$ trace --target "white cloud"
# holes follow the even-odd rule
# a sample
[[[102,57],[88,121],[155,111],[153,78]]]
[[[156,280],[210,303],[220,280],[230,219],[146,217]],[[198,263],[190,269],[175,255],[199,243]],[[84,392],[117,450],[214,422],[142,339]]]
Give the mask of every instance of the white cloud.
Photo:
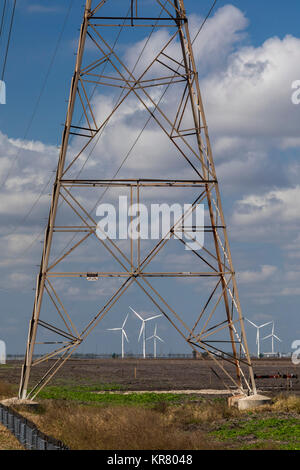
[[[244,31],[248,24],[248,21],[242,11],[232,5],[227,5],[218,9],[212,18],[208,19],[202,32],[196,39],[193,45],[194,54],[197,61],[201,61],[200,74],[202,70],[208,71],[213,67],[219,69],[228,55],[234,47],[245,35]],[[134,74],[138,75],[144,71],[145,65],[148,66],[159,53],[162,47],[167,43],[171,36],[165,29],[156,32],[148,39],[146,38],[128,47],[124,55],[124,60],[129,69],[134,70]],[[204,18],[192,14],[189,19],[190,23],[190,34],[193,41]],[[173,41],[165,52],[169,55],[178,59],[182,59],[180,50]],[[162,68],[157,63],[150,69],[154,71]],[[143,56],[139,58],[141,51],[143,51]],[[165,62],[168,63],[165,57],[164,58]]]
[[[300,186],[296,186],[291,188],[277,189],[266,193],[262,195],[253,195],[247,196],[238,202],[231,219],[235,237],[245,237],[249,239],[271,240],[276,239],[286,243],[286,236],[291,237],[299,225],[300,213],[298,203],[300,199]]]
[[[273,276],[277,271],[278,267],[271,265],[262,265],[260,271],[245,271],[238,273],[237,277],[238,281],[240,284],[244,284],[262,282],[269,279],[273,277]]]
[[[290,237],[290,239],[288,243],[286,244],[284,248],[286,252],[286,256],[291,259],[296,259],[296,260],[300,258],[300,236],[298,233],[294,235],[294,239],[292,241],[291,238],[293,237]]]
[[[58,6],[47,6],[40,4],[32,4],[27,6],[27,8],[30,13],[42,13],[46,14],[51,13],[56,13],[62,11],[62,8]]]
[[[291,103],[291,83],[298,74],[297,64],[300,59],[300,39],[291,36],[287,36],[282,40],[276,37],[268,39],[261,47],[243,47],[229,57],[228,67],[220,74],[210,74],[203,82],[203,88],[204,100],[207,106],[209,119],[213,124],[214,130],[226,135],[254,136],[259,139],[263,136],[270,138],[283,139],[283,145],[287,143],[287,138],[294,138],[298,137],[299,108]]]
[[[300,296],[300,287],[285,287],[280,293],[281,295],[288,296]]]
[[[298,65],[300,61],[300,39],[288,35],[283,39],[271,38],[259,47],[241,47],[240,43],[248,23],[242,11],[228,4],[211,17],[193,47],[201,78],[200,83],[208,118],[209,129],[214,135],[213,149],[218,164],[217,171],[223,188],[230,192],[232,199],[238,199],[231,222],[233,235],[240,240],[269,241],[276,235],[279,246],[290,258],[300,256],[300,243],[297,233],[300,215],[297,202],[300,196],[300,187],[297,182],[297,163],[284,161],[284,157],[290,149],[297,149],[300,145],[298,124],[300,108],[291,104],[291,84],[298,76]],[[0,203],[0,214],[3,228],[12,220],[16,224],[36,200],[57,162],[57,149],[40,142],[9,138],[0,133],[0,181],[4,180],[16,155],[19,156],[2,192]],[[148,116],[142,113],[140,104],[131,97],[124,104],[103,135],[86,166],[87,174],[95,176],[96,162],[101,161],[101,177],[111,177],[137,137]],[[151,124],[146,129],[123,170],[122,176],[131,176],[135,168],[137,176],[155,176],[155,167],[160,174],[185,177],[186,166],[184,160],[175,156],[174,148],[158,127]],[[2,255],[1,266],[8,266],[15,252],[14,262],[19,263],[18,255],[33,240],[27,231],[28,227],[23,223],[18,233],[2,239],[1,250]],[[278,275],[278,267],[268,260],[259,260],[260,270],[243,270],[239,276],[240,282],[244,284],[262,281],[264,285]],[[275,184],[267,178],[274,167],[273,148],[282,151],[281,170],[277,176],[282,185],[286,171],[294,184],[288,187]],[[162,30],[153,36],[147,47],[137,73],[168,38],[166,32]],[[49,199],[43,196],[31,215],[29,231],[43,225],[41,214],[47,216],[49,208]],[[113,100],[112,95],[95,95],[96,116],[99,120],[109,113]],[[126,49],[125,57],[133,67],[140,49],[146,44],[144,40]],[[192,38],[198,29],[201,19],[192,15],[191,20]],[[167,110],[174,113],[176,94],[164,102]],[[80,295],[77,288],[70,287],[68,294],[74,298]],[[88,152],[74,166],[75,174],[80,169]],[[78,143],[75,138],[72,142],[72,152],[76,151]],[[295,289],[294,285],[288,284],[285,289]],[[291,283],[296,280],[287,277],[286,282]],[[159,95],[163,91],[158,88],[155,93]],[[98,294],[101,295],[105,292],[100,289]],[[40,244],[35,252],[40,251]]]
[[[203,30],[193,44],[196,61],[201,61],[200,74],[204,68],[206,72],[212,68],[217,69],[224,64],[229,54],[233,49],[236,43],[245,37],[244,31],[248,25],[248,21],[243,12],[232,5],[227,5],[217,10],[213,17],[208,19]],[[203,20],[196,15],[191,15],[190,20],[190,26],[191,38],[193,40]]]

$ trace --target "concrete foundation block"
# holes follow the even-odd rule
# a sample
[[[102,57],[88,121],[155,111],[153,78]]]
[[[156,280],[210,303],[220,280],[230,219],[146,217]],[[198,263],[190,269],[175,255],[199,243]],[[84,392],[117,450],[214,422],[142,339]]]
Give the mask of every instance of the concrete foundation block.
[[[25,399],[20,399],[17,397],[12,397],[14,398],[5,399],[0,402],[3,405],[8,407],[13,406],[17,406],[21,405],[29,408],[30,409],[39,409],[37,408],[41,405],[39,403],[31,400]]]
[[[228,398],[228,405],[231,406],[235,406],[240,410],[248,410],[257,408],[261,406],[265,406],[271,404],[272,401],[271,398],[259,394],[256,394],[248,396],[243,395],[239,395],[233,396]]]

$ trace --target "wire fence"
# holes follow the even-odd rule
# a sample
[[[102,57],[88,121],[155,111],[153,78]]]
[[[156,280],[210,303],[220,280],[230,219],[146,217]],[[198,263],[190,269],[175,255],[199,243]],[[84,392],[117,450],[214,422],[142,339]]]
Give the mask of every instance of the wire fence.
[[[33,423],[15,411],[1,404],[0,405],[0,423],[4,425],[18,440],[27,450],[69,450],[69,448],[59,441],[42,433]]]
[[[82,359],[108,359],[121,358],[121,353],[85,353],[81,354],[76,352],[68,361]],[[167,359],[171,358],[172,359],[177,358],[190,359],[194,357],[194,353],[173,353],[161,354],[157,353],[157,358],[162,359]],[[24,354],[7,354],[6,358],[8,362],[9,361],[24,361]],[[143,353],[134,353],[126,352],[124,356],[128,359],[136,359],[143,358]],[[38,354],[34,354],[32,358],[37,359],[43,356]],[[153,352],[146,355],[149,359],[154,358]]]

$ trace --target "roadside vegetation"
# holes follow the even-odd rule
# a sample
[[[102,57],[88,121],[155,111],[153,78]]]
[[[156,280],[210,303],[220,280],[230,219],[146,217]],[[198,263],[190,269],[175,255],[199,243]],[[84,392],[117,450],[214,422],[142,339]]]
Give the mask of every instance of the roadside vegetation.
[[[122,386],[115,384],[99,384],[95,386],[61,385],[46,387],[39,396],[40,407],[33,411],[18,405],[17,410],[34,422],[44,432],[62,441],[71,449],[124,450],[158,449],[156,450],[241,449],[300,450],[300,397],[293,395],[280,395],[275,398],[272,404],[253,411],[239,411],[235,408],[228,408],[225,398],[204,398],[194,395],[187,395],[147,393],[139,393],[125,394]],[[16,395],[15,387],[0,382],[0,398]]]
[[[8,431],[6,427],[0,424],[0,451],[5,450],[24,450],[23,446],[22,446],[16,438]]]
[[[90,386],[77,386],[73,387],[61,386],[56,386],[48,387],[41,391],[39,397],[43,399],[60,400],[71,401],[84,404],[88,403],[95,406],[112,405],[133,405],[151,407],[158,403],[164,402],[169,403],[181,403],[182,401],[190,399],[191,396],[174,394],[171,393],[159,394],[153,392],[141,393],[132,393],[128,394],[122,393],[122,387],[115,384],[104,384],[106,385]],[[118,391],[121,393],[110,393]]]

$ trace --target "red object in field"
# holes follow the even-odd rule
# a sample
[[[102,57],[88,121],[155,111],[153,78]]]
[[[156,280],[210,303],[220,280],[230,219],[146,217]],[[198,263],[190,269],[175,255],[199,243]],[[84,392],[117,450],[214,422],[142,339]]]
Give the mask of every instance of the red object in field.
[[[273,378],[278,379],[278,378],[287,379],[298,378],[298,376],[294,374],[284,374],[276,373],[278,374],[270,375],[259,375],[255,374],[255,379],[269,379]]]

